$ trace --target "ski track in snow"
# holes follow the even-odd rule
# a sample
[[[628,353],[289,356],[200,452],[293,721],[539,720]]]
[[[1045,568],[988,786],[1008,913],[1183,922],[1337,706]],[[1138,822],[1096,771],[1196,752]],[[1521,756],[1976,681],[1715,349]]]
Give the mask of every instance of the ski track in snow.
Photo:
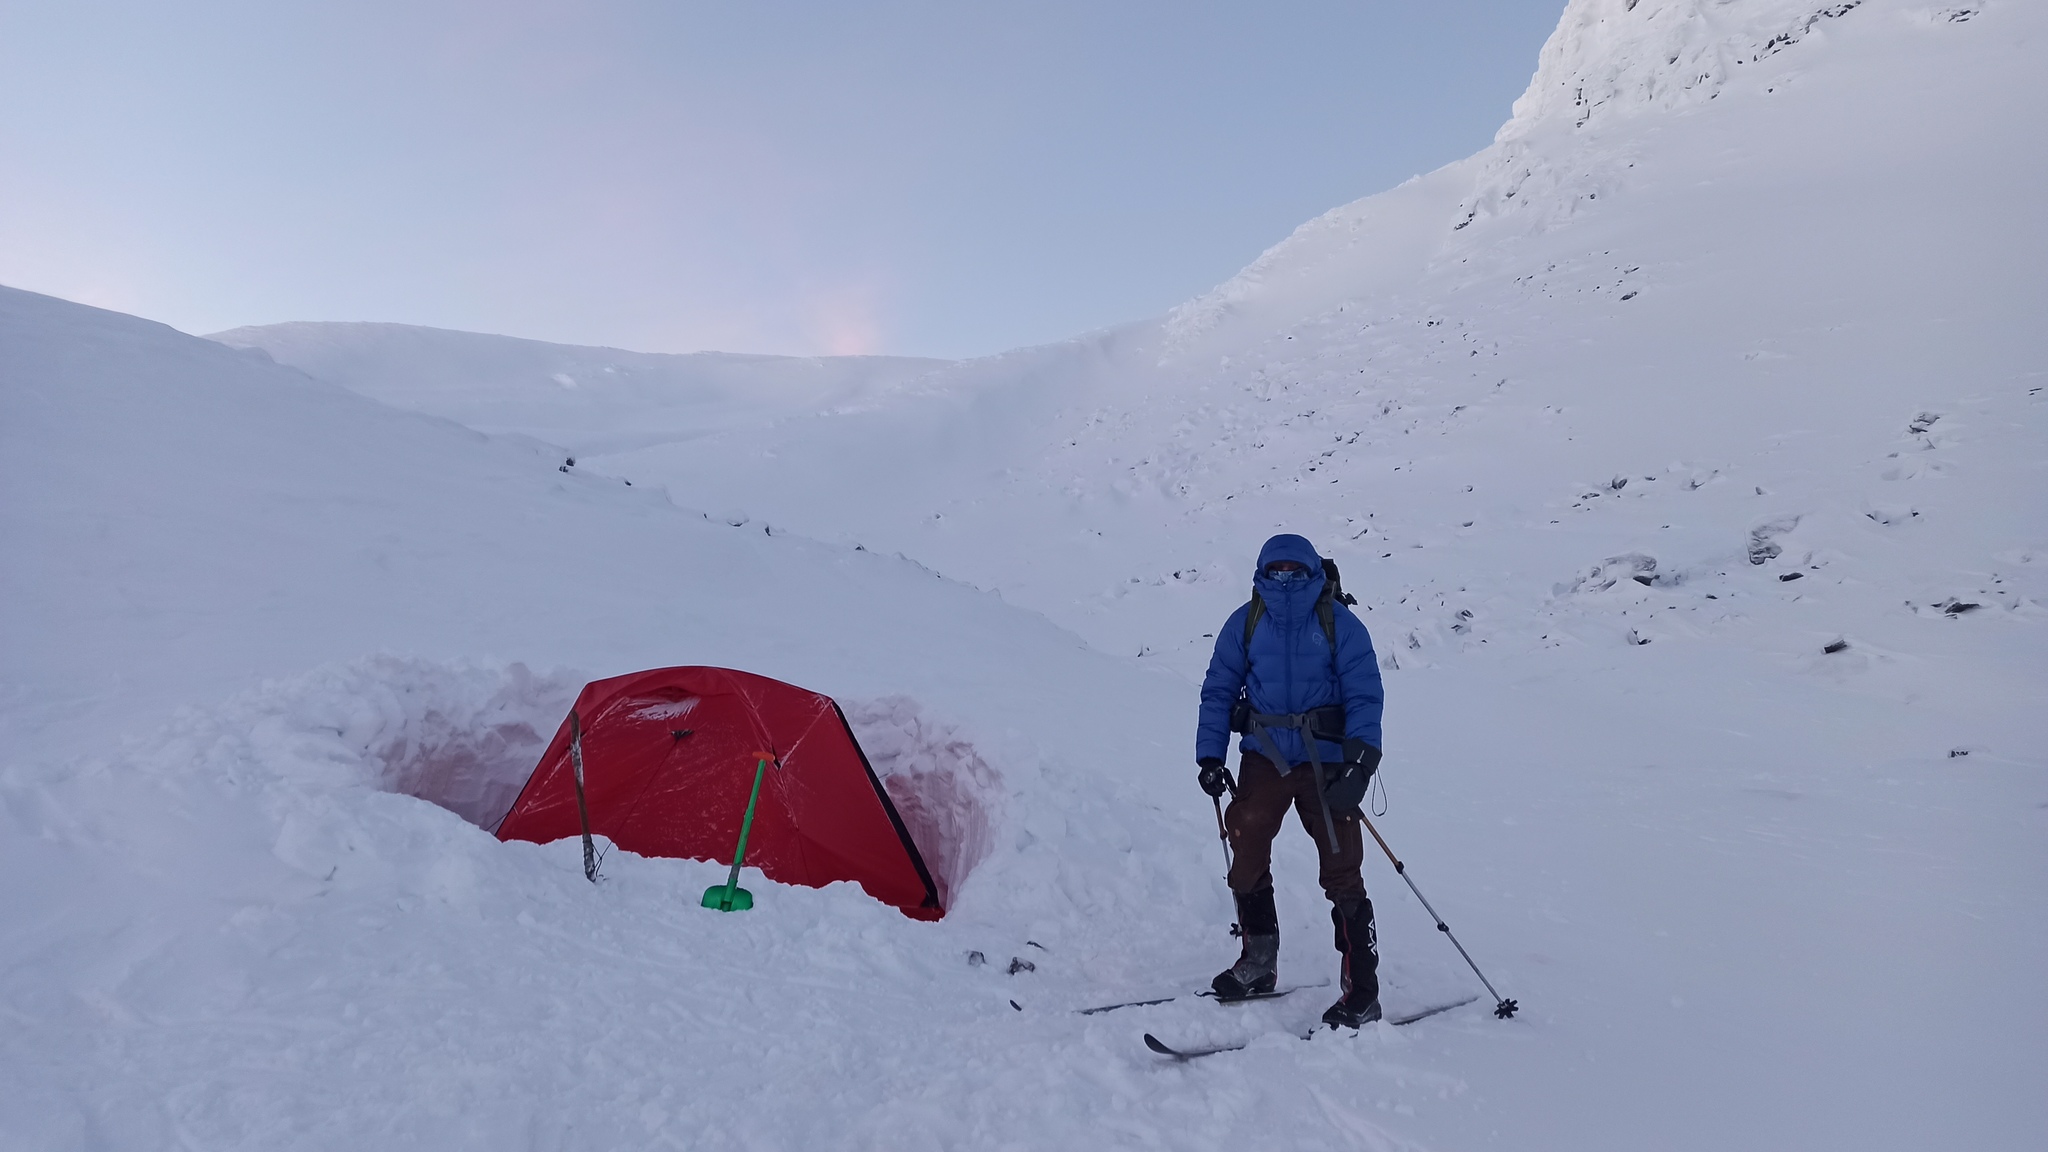
[[[1572,0],[1515,114],[1487,152],[1312,220],[1224,286],[1159,320],[973,363],[658,357],[386,326],[296,325],[221,334],[238,352],[130,318],[0,289],[0,861],[10,893],[0,924],[0,1148],[2025,1148],[2047,1129],[2044,675],[2043,284],[2038,6],[1790,0]],[[1196,990],[1235,953],[1212,816],[1188,766],[1196,680],[1263,537],[1297,529],[1341,562],[1388,675],[1387,837],[1520,1016],[1500,1023],[1478,1003],[1414,1025],[1300,1039],[1334,991],[1224,1008],[1193,998],[1081,1017],[1079,1007]],[[609,852],[592,887],[574,844],[499,844],[491,827],[585,678],[674,663],[734,664],[836,695],[950,896],[945,921],[914,923],[847,886],[790,889],[748,873],[756,911],[723,916],[695,906],[723,866]],[[1392,871],[1368,861],[1392,1013],[1478,990]],[[1309,842],[1289,829],[1276,847],[1284,981],[1335,979]],[[1185,1065],[1144,1050],[1146,1030],[1175,1045],[1249,1044]]]

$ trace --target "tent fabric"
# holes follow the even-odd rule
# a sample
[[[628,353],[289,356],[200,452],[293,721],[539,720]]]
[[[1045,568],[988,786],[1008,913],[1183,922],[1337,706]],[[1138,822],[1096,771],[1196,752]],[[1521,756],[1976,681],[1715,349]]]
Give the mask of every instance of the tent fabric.
[[[935,884],[908,832],[836,704],[827,696],[754,674],[715,667],[676,667],[639,672],[587,684],[574,707],[582,722],[585,788],[591,831],[638,855],[731,862],[760,751],[773,756],[764,778],[744,861],[778,882],[816,887],[851,879],[875,898],[917,919],[937,920],[943,915]],[[571,727],[567,717],[497,831],[498,839],[544,843],[581,834],[570,753]]]

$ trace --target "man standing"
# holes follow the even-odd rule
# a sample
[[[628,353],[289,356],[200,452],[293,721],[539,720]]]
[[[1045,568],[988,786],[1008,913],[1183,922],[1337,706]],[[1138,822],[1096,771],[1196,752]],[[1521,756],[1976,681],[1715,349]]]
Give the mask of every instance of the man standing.
[[[1270,869],[1271,846],[1291,806],[1318,847],[1321,886],[1331,902],[1343,994],[1322,1016],[1327,1024],[1355,1027],[1381,1018],[1373,909],[1362,882],[1361,800],[1381,758],[1382,683],[1369,632],[1348,607],[1311,542],[1296,534],[1269,538],[1259,554],[1252,600],[1237,610],[1220,629],[1202,690],[1196,749],[1200,785],[1212,798],[1233,790],[1224,823],[1234,856],[1227,880],[1235,898],[1243,951],[1237,962],[1212,981],[1219,998],[1227,1000],[1272,992],[1276,985],[1279,936]],[[1239,777],[1233,783],[1224,765],[1231,731],[1243,732]]]

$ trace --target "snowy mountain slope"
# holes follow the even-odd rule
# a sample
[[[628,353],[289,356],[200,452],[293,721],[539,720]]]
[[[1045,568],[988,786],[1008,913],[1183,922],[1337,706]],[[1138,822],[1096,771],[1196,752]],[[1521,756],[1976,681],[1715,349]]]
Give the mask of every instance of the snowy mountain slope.
[[[674,1037],[802,1031],[837,1051],[884,1035],[899,1003],[942,971],[955,985],[929,1026],[980,1031],[1011,984],[961,962],[970,944],[1007,957],[1031,932],[1113,976],[1130,960],[1060,925],[1147,913],[1197,932],[1216,883],[1201,866],[1201,813],[1162,812],[1146,798],[1174,774],[1152,735],[1178,714],[1178,686],[1094,654],[1043,621],[898,560],[707,520],[617,482],[559,471],[553,456],[385,407],[162,326],[7,289],[0,292],[0,503],[3,852],[10,882],[0,994],[11,1022],[0,1055],[15,1090],[0,1111],[0,1147],[270,1146],[276,1132],[315,1146],[445,1146],[489,1131],[662,1130],[655,1096],[623,1115],[557,1093],[552,1071],[587,1021],[703,988],[765,966],[790,986],[741,983],[730,1002],[677,1004],[667,1032],[618,1036],[584,1065],[600,1078],[665,1066],[664,1087],[709,1076],[723,1057],[673,1048]],[[955,916],[936,928],[916,925],[849,888],[813,894],[752,882],[780,912],[711,928],[679,893],[702,889],[708,866],[608,858],[618,886],[591,891],[558,851],[499,844],[450,813],[390,792],[415,791],[483,821],[508,798],[582,679],[505,662],[611,671],[683,661],[736,664],[849,696],[881,766],[961,843],[932,845],[935,862],[1001,851],[959,887]],[[1131,835],[1183,847],[1128,862],[1117,845]],[[910,1050],[895,1075],[929,1074],[942,1053]],[[567,1031],[538,1043],[536,1011]],[[895,989],[834,1007],[874,980]],[[795,1074],[773,1063],[752,1066],[772,1084]],[[1129,766],[1102,780],[1101,757]]]
[[[935,388],[885,407],[605,456],[565,476],[540,452],[389,412],[155,326],[11,293],[0,333],[5,539],[6,715],[2,863],[30,894],[0,920],[1,1062],[21,1089],[0,1106],[0,1146],[1060,1147],[2023,1148],[2043,1129],[2045,894],[2040,437],[2038,155],[2024,147],[2042,17],[2028,5],[1991,3],[1964,20],[1877,1],[1811,22],[1796,4],[1572,3],[1531,89],[1611,74],[1616,90],[1581,127],[1559,101],[1526,100],[1503,146],[1310,224],[1231,284],[1158,323],[946,369]],[[1231,1012],[1186,1001],[1083,1018],[1066,1009],[1200,985],[1231,953],[1210,813],[1188,777],[1193,675],[1260,538],[1284,524],[1340,557],[1388,662],[1390,840],[1523,1016],[1506,1025],[1469,1009],[1418,1026],[1299,1041],[1329,990]],[[850,894],[770,887],[753,917],[718,917],[691,906],[717,868],[612,855],[594,892],[566,846],[505,846],[396,787],[477,809],[574,683],[504,662],[605,671],[672,660],[680,647],[842,693],[916,698],[858,708],[867,741],[988,830],[987,853],[946,922],[919,926]],[[1387,868],[1369,865],[1395,1007],[1466,990],[1471,980]],[[1279,844],[1284,978],[1315,982],[1334,973],[1305,840]],[[982,585],[1084,633],[1118,660],[914,566],[851,550],[854,539]],[[1134,1043],[1144,1029],[1183,1042],[1254,1040],[1244,1052],[1175,1067]],[[737,529],[680,513],[644,491],[665,482],[680,503],[754,513]],[[1654,66],[1676,45],[1679,64],[1734,60],[1697,92]],[[1516,139],[1541,167],[1489,202]]]
[[[2043,234],[2030,205],[2043,175],[2039,150],[2013,147],[2032,119],[2034,9],[1995,5],[1961,23],[1875,2],[1817,22],[1780,51],[1795,5],[1573,4],[1558,36],[1569,47],[1590,20],[1679,23],[1707,44],[1608,37],[1641,56],[1728,59],[1714,87],[1670,108],[1616,94],[1583,125],[1541,94],[1604,72],[1557,42],[1495,149],[1309,224],[1229,284],[1153,326],[949,370],[957,397],[782,429],[773,438],[701,442],[685,455],[635,452],[603,465],[825,533],[898,550],[1050,614],[1115,650],[1178,648],[1223,598],[1183,611],[1189,574],[1238,590],[1243,558],[1272,525],[1301,525],[1358,567],[1393,567],[1357,582],[1393,601],[1449,594],[1478,567],[1519,612],[1540,611],[1590,566],[1631,551],[1717,572],[1759,526],[1784,519],[1914,555],[1896,566],[1873,555],[1871,611],[2043,586],[2024,555],[2041,544],[2039,383]],[[1620,478],[1705,493],[1681,512],[1633,493],[1590,514],[1580,496]],[[877,501],[837,478],[864,472],[917,499]],[[1485,191],[1533,156],[1544,163],[1512,200]],[[1971,445],[1908,431],[1923,413],[1942,416]],[[1943,541],[1880,533],[1871,512]],[[1414,572],[1413,543],[1453,550]],[[1862,623],[1861,617],[1813,620],[1816,632]],[[1937,518],[1915,502],[1950,501]],[[1198,645],[1177,666],[1198,669]]]
[[[855,625],[869,594],[838,602],[837,582],[811,579],[808,569],[867,564],[923,591],[924,573],[832,547],[829,560],[781,558],[815,546],[744,533],[678,512],[658,495],[558,468],[559,459],[536,447],[495,442],[438,419],[401,414],[291,372],[140,321],[10,291],[7,296],[9,539],[10,657],[31,663],[35,676],[9,676],[11,690],[55,710],[102,693],[110,675],[142,685],[136,706],[158,707],[160,689],[180,703],[332,658],[339,635],[352,653],[396,645],[431,654],[486,654],[530,627],[569,646],[550,658],[579,659],[574,645],[627,640],[643,658],[673,651],[678,643],[764,659],[762,635],[740,615],[680,604],[651,619],[644,605],[668,603],[685,588],[715,585],[724,572],[759,570],[724,593],[729,602],[776,606],[796,659],[810,663],[821,649],[805,633],[834,618]],[[874,631],[839,634],[830,647],[850,652],[878,640],[886,628],[870,618]],[[476,598],[486,578],[491,599],[451,618],[447,604]],[[814,664],[791,673],[831,678],[830,667]]]
[[[287,323],[230,330],[209,337],[232,347],[259,350],[278,362],[400,408],[437,414],[486,432],[539,434],[573,453],[589,454],[650,445],[674,445],[714,432],[756,427],[790,416],[854,409],[878,402],[947,364],[944,360],[875,356],[812,358],[706,353],[683,355],[639,353],[393,324],[355,323]]]
[[[2014,147],[2032,116],[2034,15],[2023,5],[1931,9],[1902,4],[1611,3],[1571,4],[1515,114],[1488,152],[1311,222],[1226,285],[1159,322],[950,368],[891,404],[797,421],[776,430],[586,455],[590,466],[673,487],[685,502],[758,514],[821,536],[895,550],[1040,610],[1116,651],[1174,653],[1180,670],[1198,672],[1213,597],[1184,595],[1191,576],[1237,590],[1244,555],[1273,524],[1328,525],[1315,535],[1355,565],[1386,558],[1362,526],[1458,545],[1444,572],[1376,575],[1389,603],[1418,597],[1473,565],[1516,574],[1500,590],[1522,612],[1539,611],[1592,566],[1627,552],[1698,568],[1745,550],[1751,530],[1790,517],[1861,533],[1878,519],[1917,520],[1912,537],[1961,533],[1887,573],[1871,609],[2041,589],[2019,557],[2042,542],[2039,486],[2025,481],[2034,444],[2042,247],[2030,192],[2042,179],[2039,151]],[[1715,481],[1668,530],[1662,502],[1633,516],[1556,517],[1618,475]],[[1971,476],[1955,476],[1954,453],[1916,461],[1923,412],[1950,421],[1925,442],[1946,445],[1971,420]],[[1912,472],[1955,505],[1935,526],[1912,506],[1930,486],[1889,479]],[[589,441],[586,431],[531,427],[542,439]],[[1494,460],[1510,462],[1511,481],[1479,484]],[[1826,440],[1787,451],[1786,435]]]

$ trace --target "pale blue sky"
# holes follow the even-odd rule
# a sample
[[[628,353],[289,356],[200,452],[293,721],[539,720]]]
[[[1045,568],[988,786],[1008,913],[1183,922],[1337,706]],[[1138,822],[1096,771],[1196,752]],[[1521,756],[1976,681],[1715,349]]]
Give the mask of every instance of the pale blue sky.
[[[675,0],[545,3],[534,0],[203,0],[171,5],[128,0],[0,1],[0,282],[145,315],[194,332],[295,319],[397,321],[656,351],[873,352],[958,356],[989,353],[1153,315],[1218,283],[1307,218],[1482,148],[1523,88],[1564,0],[1395,0],[1343,3],[800,3]]]

